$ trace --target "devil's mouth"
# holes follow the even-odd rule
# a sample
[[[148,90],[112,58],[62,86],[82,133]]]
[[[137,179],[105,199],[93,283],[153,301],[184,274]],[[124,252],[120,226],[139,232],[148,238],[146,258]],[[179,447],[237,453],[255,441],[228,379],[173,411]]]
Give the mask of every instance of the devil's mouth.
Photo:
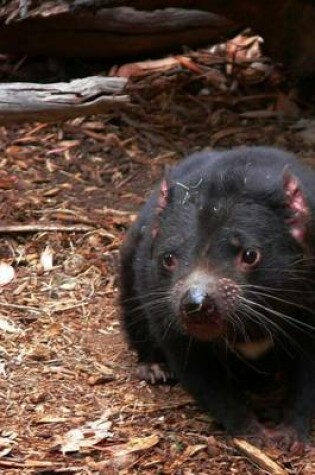
[[[193,315],[193,313],[187,315],[187,314],[182,317],[182,322],[184,327],[188,334],[198,339],[206,341],[210,341],[217,338],[222,335],[225,331],[226,326],[224,320],[219,312],[214,312],[210,315],[206,314],[201,314]]]

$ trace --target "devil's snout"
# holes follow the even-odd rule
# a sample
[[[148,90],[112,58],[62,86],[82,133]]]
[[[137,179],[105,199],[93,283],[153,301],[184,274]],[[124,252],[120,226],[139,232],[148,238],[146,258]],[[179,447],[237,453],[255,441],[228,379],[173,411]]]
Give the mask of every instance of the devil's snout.
[[[229,318],[229,314],[235,307],[239,290],[237,284],[231,279],[223,277],[219,277],[205,269],[196,269],[184,279],[178,283],[174,290],[177,297],[179,318],[183,326],[189,334],[203,340],[210,340],[216,338],[225,333]]]
[[[181,300],[180,309],[181,307],[181,313],[188,318],[192,318],[195,320],[206,318],[207,319],[211,317],[217,310],[216,304],[213,298],[209,294],[206,289],[199,285],[195,285],[187,290],[183,296]]]

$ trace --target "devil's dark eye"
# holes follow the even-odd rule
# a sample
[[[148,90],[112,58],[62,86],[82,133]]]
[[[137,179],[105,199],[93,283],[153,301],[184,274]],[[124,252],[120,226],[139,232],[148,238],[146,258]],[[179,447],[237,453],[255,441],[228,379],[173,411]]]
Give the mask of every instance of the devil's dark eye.
[[[174,253],[170,252],[163,254],[163,266],[166,270],[171,271],[175,270],[178,261],[176,256]]]
[[[261,259],[261,255],[259,251],[260,250],[248,248],[250,249],[243,250],[241,256],[241,260],[242,264],[244,264],[249,267],[253,267],[257,265]]]

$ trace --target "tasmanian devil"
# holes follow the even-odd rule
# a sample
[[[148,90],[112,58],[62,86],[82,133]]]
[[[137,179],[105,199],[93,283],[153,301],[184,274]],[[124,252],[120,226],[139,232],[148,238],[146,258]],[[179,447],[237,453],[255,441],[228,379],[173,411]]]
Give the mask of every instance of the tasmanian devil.
[[[165,380],[174,375],[204,409],[212,414],[231,433],[245,433],[289,447],[308,438],[315,398],[315,172],[299,163],[293,155],[274,148],[244,147],[221,152],[203,152],[192,155],[166,173],[159,186],[146,203],[127,235],[121,251],[121,290],[122,324],[131,345],[138,353],[140,377],[152,381]]]

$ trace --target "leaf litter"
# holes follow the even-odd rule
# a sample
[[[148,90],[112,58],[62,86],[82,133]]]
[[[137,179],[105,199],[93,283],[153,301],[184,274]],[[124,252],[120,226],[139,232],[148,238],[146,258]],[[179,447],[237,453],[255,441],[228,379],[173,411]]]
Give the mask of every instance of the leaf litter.
[[[129,110],[115,111],[103,116],[76,119],[56,124],[28,124],[0,128],[0,284],[0,407],[1,411],[0,468],[5,475],[62,474],[170,474],[257,475],[264,473],[250,457],[251,449],[244,455],[211,419],[200,411],[179,386],[151,386],[134,378],[136,358],[128,349],[119,331],[118,288],[117,272],[119,247],[126,231],[167,164],[173,166],[184,154],[207,148],[247,144],[276,145],[293,151],[310,164],[314,164],[314,144],[301,135],[300,115],[307,121],[311,114],[310,106],[295,100],[293,92],[283,97],[278,84],[286,78],[269,59],[261,55],[261,38],[247,32],[224,44],[192,51],[169,58],[114,67],[108,74],[128,75],[133,105]],[[315,466],[312,454],[301,456],[266,450],[264,454],[289,475],[310,475]]]

